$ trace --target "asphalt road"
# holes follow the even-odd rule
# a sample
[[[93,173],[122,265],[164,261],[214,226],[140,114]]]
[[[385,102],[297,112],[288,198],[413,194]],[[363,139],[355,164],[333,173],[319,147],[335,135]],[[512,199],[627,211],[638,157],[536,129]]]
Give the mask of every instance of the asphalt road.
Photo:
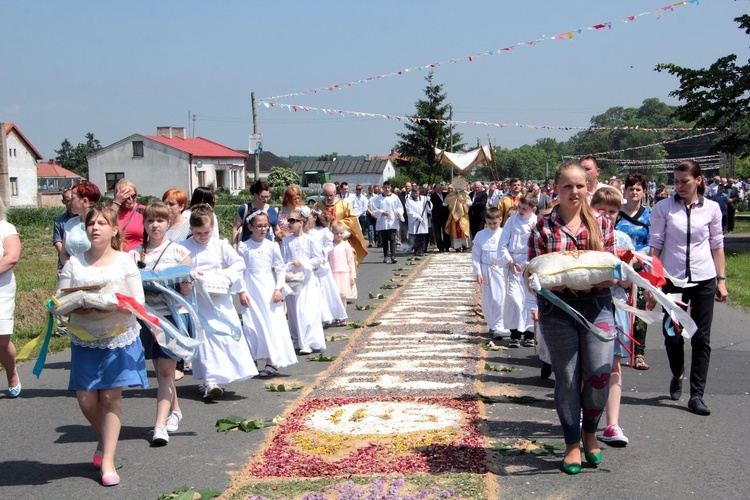
[[[70,357],[67,351],[49,357],[39,380],[31,373],[33,361],[26,363],[19,369],[24,391],[15,401],[7,397],[7,391],[0,392],[0,420],[4,424],[2,444],[0,448],[0,498],[51,499],[65,498],[88,499],[108,498],[153,499],[183,485],[222,491],[229,487],[232,475],[259,449],[267,434],[268,430],[256,430],[249,433],[234,432],[227,434],[215,432],[215,422],[232,414],[247,418],[269,418],[281,414],[297,397],[297,392],[273,393],[265,391],[265,384],[291,382],[307,387],[330,363],[309,362],[301,355],[297,364],[282,370],[282,376],[271,379],[255,379],[227,386],[225,394],[219,401],[205,403],[198,391],[199,382],[188,375],[176,383],[184,417],[178,432],[172,435],[168,446],[155,448],[149,444],[156,410],[156,382],[152,365],[148,363],[149,389],[125,389],[123,396],[123,423],[115,462],[123,482],[119,486],[106,489],[100,485],[99,471],[90,464],[96,445],[96,435],[79,410],[74,394],[67,390]],[[383,301],[368,300],[368,293],[389,295],[394,291],[379,289],[393,276],[392,269],[405,266],[405,259],[394,265],[383,264],[379,248],[362,263],[358,280],[359,298],[354,303],[375,305]],[[350,320],[363,321],[374,311],[357,311],[351,303],[348,309]],[[338,355],[346,346],[346,341],[328,342],[327,355]],[[351,335],[354,331],[339,327],[326,329],[326,339],[333,335]]]
[[[149,441],[155,410],[155,380],[151,369],[149,390],[125,390],[123,403],[124,419],[116,460],[123,484],[104,490],[90,461],[95,445],[95,436],[79,410],[73,394],[67,391],[69,360],[68,352],[51,356],[39,381],[31,373],[31,362],[20,368],[24,389],[17,401],[0,395],[0,418],[5,425],[0,457],[0,498],[155,498],[182,485],[223,490],[230,485],[231,477],[260,447],[269,431],[216,433],[215,420],[234,414],[247,418],[274,417],[292,404],[298,393],[270,393],[265,390],[266,380],[256,379],[228,386],[226,396],[217,402],[205,403],[197,391],[198,382],[187,376],[177,384],[185,419],[166,447],[152,448]],[[710,417],[699,417],[686,410],[686,397],[675,403],[667,397],[670,376],[659,330],[649,330],[646,357],[652,368],[646,372],[624,368],[623,401],[620,423],[631,442],[626,448],[610,448],[603,444],[604,462],[598,469],[585,467],[577,477],[560,473],[560,457],[539,457],[526,453],[516,456],[492,455],[491,469],[496,475],[496,488],[487,494],[501,498],[569,498],[582,496],[644,498],[730,498],[750,496],[750,480],[745,468],[750,460],[750,435],[745,428],[750,420],[749,315],[718,303],[714,320],[711,367],[705,400],[713,412]],[[515,367],[511,373],[484,372],[477,387],[482,393],[530,395],[540,400],[527,406],[503,400],[486,408],[488,442],[492,444],[527,439],[550,443],[563,441],[552,398],[554,381],[539,379],[539,362],[531,348],[487,352],[487,362]],[[375,251],[361,266],[358,304],[376,304],[382,301],[368,300],[368,292],[389,295],[392,291],[379,288],[391,278],[393,268],[405,267],[405,258],[395,265],[381,264],[382,256]],[[273,379],[274,383],[293,381],[306,386],[328,367],[327,363],[306,362],[302,356],[298,364],[283,370],[285,376]],[[358,311],[350,304],[350,319],[363,321],[372,311]],[[328,354],[337,355],[346,345],[345,341],[329,343]],[[326,329],[326,336],[353,333],[345,328]],[[467,266],[455,271],[471,273],[467,254]]]

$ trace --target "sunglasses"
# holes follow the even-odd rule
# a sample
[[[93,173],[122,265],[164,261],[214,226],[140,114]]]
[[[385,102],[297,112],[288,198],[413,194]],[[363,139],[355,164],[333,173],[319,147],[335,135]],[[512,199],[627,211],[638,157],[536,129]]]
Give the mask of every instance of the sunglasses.
[[[133,194],[129,196],[124,199],[136,200],[138,195],[137,194]]]
[[[294,218],[288,218],[287,220],[289,224],[299,223],[303,222],[303,220]]]

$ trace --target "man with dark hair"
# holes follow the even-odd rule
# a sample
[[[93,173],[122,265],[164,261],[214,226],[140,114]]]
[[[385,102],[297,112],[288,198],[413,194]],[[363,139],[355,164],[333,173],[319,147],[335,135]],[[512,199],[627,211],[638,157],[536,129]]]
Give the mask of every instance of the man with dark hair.
[[[451,237],[445,231],[445,226],[448,219],[449,210],[445,202],[445,197],[443,193],[443,186],[440,184],[435,184],[430,198],[432,205],[432,229],[436,245],[440,253],[447,252],[451,246]]]
[[[392,193],[390,182],[384,181],[382,189],[382,194],[376,197],[373,203],[373,212],[377,219],[376,228],[379,232],[384,252],[384,263],[392,264],[397,262],[395,258],[396,248],[397,229],[400,221],[404,219],[403,215],[404,211],[402,203],[396,195]]]
[[[485,217],[487,206],[487,194],[482,183],[478,181],[474,183],[472,194],[470,192],[471,202],[469,209],[469,215],[470,229],[472,240],[478,232],[484,228],[485,224]]]
[[[580,164],[586,172],[587,193],[588,201],[590,202],[593,195],[600,186],[598,179],[601,172],[601,169],[595,157],[590,155],[587,155],[582,157],[579,161]]]

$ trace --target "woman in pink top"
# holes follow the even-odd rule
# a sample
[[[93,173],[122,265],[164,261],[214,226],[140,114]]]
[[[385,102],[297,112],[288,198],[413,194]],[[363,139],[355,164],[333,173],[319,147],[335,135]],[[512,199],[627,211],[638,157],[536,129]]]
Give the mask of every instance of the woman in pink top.
[[[114,197],[113,208],[117,208],[118,222],[119,227],[124,235],[123,247],[122,250],[126,252],[132,250],[142,244],[144,228],[143,223],[143,213],[145,206],[137,204],[137,190],[133,183],[123,178],[119,180],[115,186],[115,193]]]
[[[690,313],[698,328],[691,339],[692,353],[690,380],[690,396],[688,407],[696,414],[709,416],[710,412],[703,399],[710,358],[710,333],[715,300],[723,303],[727,298],[721,209],[717,203],[704,197],[705,183],[698,163],[690,159],[679,164],[674,170],[675,195],[655,205],[651,217],[651,255],[661,258],[665,271],[678,279],[685,279],[694,286],[687,288],[679,288],[668,282],[663,288],[664,293],[682,293],[682,302],[691,306]],[[666,350],[673,377],[670,383],[670,398],[675,401],[681,399],[684,374],[684,339],[673,326],[670,317],[665,317],[663,328]]]

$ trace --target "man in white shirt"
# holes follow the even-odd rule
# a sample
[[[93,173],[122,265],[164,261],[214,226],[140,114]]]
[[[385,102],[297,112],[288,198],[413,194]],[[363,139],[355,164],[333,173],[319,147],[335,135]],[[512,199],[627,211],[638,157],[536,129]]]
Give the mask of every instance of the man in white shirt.
[[[398,197],[392,193],[390,182],[386,181],[383,184],[382,193],[373,201],[373,212],[377,219],[376,228],[379,232],[384,251],[384,258],[383,262],[392,264],[397,262],[395,258],[397,232],[400,221],[404,220],[404,212],[403,205]]]
[[[368,198],[364,191],[362,184],[357,184],[355,194],[350,194],[346,200],[348,201],[354,213],[358,218],[362,231],[367,233],[368,236],[369,246],[372,247],[373,237],[373,229],[372,229],[367,216]]]

